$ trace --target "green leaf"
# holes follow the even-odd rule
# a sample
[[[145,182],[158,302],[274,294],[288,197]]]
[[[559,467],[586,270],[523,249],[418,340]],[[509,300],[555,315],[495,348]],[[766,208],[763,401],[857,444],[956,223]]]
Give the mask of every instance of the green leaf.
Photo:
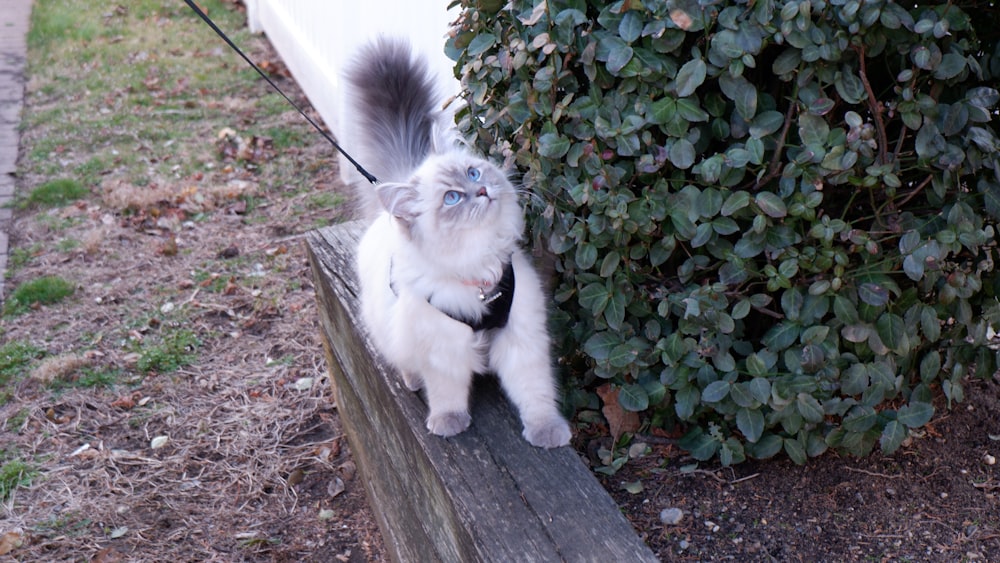
[[[868,431],[875,423],[877,418],[877,414],[873,408],[859,405],[853,408],[850,412],[843,420],[843,428],[849,432],[860,433]]]
[[[737,426],[748,442],[754,443],[758,441],[763,433],[765,423],[763,414],[757,409],[742,408],[737,411],[736,418]]]
[[[583,287],[580,292],[578,301],[581,307],[589,311],[595,316],[599,315],[603,312],[611,298],[611,292],[609,292],[604,282],[599,283],[592,283]]]
[[[733,76],[728,73],[723,73],[719,78],[718,83],[725,96],[734,102],[736,109],[745,121],[750,121],[755,117],[757,109],[757,90],[744,76]]]
[[[640,412],[646,410],[649,405],[649,397],[646,391],[641,385],[635,384],[629,384],[621,387],[619,391],[618,398],[619,403],[622,408],[628,411],[635,412]]]
[[[585,353],[595,360],[600,361],[606,361],[610,357],[612,349],[621,344],[621,339],[617,334],[607,331],[594,333],[585,343],[583,349]]]
[[[611,276],[618,268],[621,259],[620,254],[615,249],[606,254],[601,264],[600,271],[600,276],[606,278]]]
[[[762,211],[767,215],[774,218],[781,218],[787,216],[787,208],[781,197],[771,192],[762,191],[755,197],[755,202]]]
[[[675,79],[676,96],[683,98],[691,95],[705,81],[707,69],[706,63],[699,58],[687,62],[680,68]]]
[[[745,382],[740,382],[733,385],[730,391],[730,396],[738,406],[748,408],[757,408],[759,404],[749,388],[749,383]]]
[[[700,403],[701,394],[697,388],[691,385],[689,385],[675,392],[675,410],[680,420],[689,420],[693,416],[695,407]]]
[[[627,11],[620,22],[618,30],[619,34],[624,41],[631,43],[639,38],[644,26],[644,22],[637,12],[631,11]]]
[[[940,338],[941,330],[941,325],[937,313],[933,307],[929,306],[925,306],[921,309],[920,318],[920,322],[921,330],[926,338],[930,341],[936,341]]]
[[[582,243],[577,246],[575,254],[575,260],[578,267],[582,270],[588,270],[595,265],[598,255],[597,249],[593,244],[587,243]]]
[[[966,93],[966,97],[969,103],[976,107],[989,110],[995,106],[1000,100],[1000,91],[994,88],[986,87],[977,87],[971,89]]]
[[[889,291],[883,286],[873,282],[864,282],[858,288],[858,295],[862,302],[875,307],[881,307],[886,305],[889,300]]]
[[[867,368],[862,364],[855,364],[843,372],[841,379],[841,390],[843,394],[850,396],[860,395],[868,389],[869,385],[869,376]]]
[[[647,117],[648,121],[655,124],[664,124],[672,120],[677,110],[676,101],[672,98],[663,98],[654,102],[650,106],[650,110]]]
[[[881,449],[884,454],[892,454],[898,449],[909,433],[907,427],[895,420],[889,422],[884,429],[880,438],[880,443]]]
[[[834,299],[833,309],[836,318],[843,323],[848,324],[852,324],[860,322],[860,318],[858,313],[857,308],[851,300],[838,294]]]
[[[471,40],[467,48],[467,56],[471,57],[475,57],[480,55],[491,48],[496,42],[496,36],[491,33],[481,33]]]
[[[904,320],[900,316],[890,313],[885,313],[879,317],[876,323],[876,329],[883,343],[895,352],[899,354],[904,354],[908,353],[910,347],[908,338],[906,332],[906,326]]]
[[[703,122],[708,121],[709,115],[705,110],[700,107],[695,98],[681,98],[676,101],[676,105],[679,116],[687,122]]]
[[[615,36],[607,36],[601,40],[602,46],[608,49],[607,70],[613,74],[616,74],[624,68],[632,58],[634,54],[633,48],[620,38]]]
[[[784,126],[784,115],[776,111],[771,110],[759,113],[752,121],[749,128],[749,132],[752,138],[759,139],[776,132]]]
[[[723,380],[719,380],[711,383],[704,388],[701,395],[702,401],[712,403],[721,401],[728,395],[732,385],[728,382]]]
[[[906,406],[900,408],[897,414],[897,421],[905,425],[910,428],[918,428],[928,423],[934,414],[934,408],[930,403],[914,402]]]
[[[807,393],[798,393],[796,401],[796,405],[798,411],[805,421],[813,423],[818,423],[822,422],[824,417],[823,408],[815,397]]]
[[[945,80],[953,78],[959,75],[966,67],[967,62],[964,56],[956,53],[945,53],[941,62],[933,72],[934,77],[939,80]]]
[[[721,445],[719,441],[714,438],[700,429],[696,427],[682,437],[678,444],[683,449],[689,452],[692,457],[698,460],[703,461],[710,459],[715,455]]]
[[[777,352],[786,349],[797,341],[801,331],[801,327],[796,323],[789,321],[781,321],[767,332],[761,340],[771,351]]]
[[[740,210],[750,205],[750,196],[748,192],[740,190],[732,193],[725,201],[720,211],[721,215],[728,217]]]
[[[787,48],[776,57],[772,65],[772,70],[775,75],[784,75],[796,71],[801,61],[801,51],[793,48]]]
[[[784,448],[786,453],[792,461],[798,465],[802,465],[806,463],[807,459],[807,454],[801,443],[797,439],[791,438],[784,438]]]
[[[799,135],[804,145],[825,145],[830,133],[829,125],[826,120],[819,116],[807,113],[802,113],[799,117]]]
[[[859,104],[864,97],[864,85],[860,78],[847,68],[845,67],[844,71],[837,74],[834,83],[836,90],[844,100],[851,104]]]
[[[750,381],[749,386],[751,394],[760,402],[765,404],[771,399],[771,382],[765,377],[756,377]]]
[[[571,144],[568,138],[559,135],[555,133],[547,133],[538,138],[538,151],[542,156],[555,159],[562,158],[569,150]]]
[[[610,329],[615,330],[620,329],[625,317],[627,301],[625,294],[621,292],[613,292],[604,311],[605,319]],[[628,364],[621,364],[621,367]]]
[[[694,163],[696,156],[696,151],[694,145],[686,139],[681,138],[675,141],[669,152],[669,158],[671,163],[680,170],[685,170],[691,167]]]
[[[757,459],[767,459],[774,456],[782,449],[783,441],[780,436],[773,434],[767,434],[760,439],[755,443],[747,444],[747,450],[748,454]]]
[[[936,350],[930,350],[923,358],[920,363],[919,371],[922,382],[929,384],[937,379],[941,369],[941,354]]]

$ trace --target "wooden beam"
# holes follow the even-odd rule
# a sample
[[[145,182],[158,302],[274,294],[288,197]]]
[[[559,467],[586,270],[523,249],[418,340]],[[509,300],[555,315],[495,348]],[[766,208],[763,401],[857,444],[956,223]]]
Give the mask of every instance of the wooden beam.
[[[426,407],[420,394],[408,391],[391,367],[386,365],[372,346],[360,321],[354,255],[361,229],[357,223],[321,229],[309,235],[307,244],[319,305],[323,337],[341,419],[387,547],[395,561],[658,561],[573,449],[566,447],[547,451],[533,447],[520,436],[521,424],[493,377],[478,377],[471,408],[472,426],[463,433],[447,439],[432,435],[425,428]]]

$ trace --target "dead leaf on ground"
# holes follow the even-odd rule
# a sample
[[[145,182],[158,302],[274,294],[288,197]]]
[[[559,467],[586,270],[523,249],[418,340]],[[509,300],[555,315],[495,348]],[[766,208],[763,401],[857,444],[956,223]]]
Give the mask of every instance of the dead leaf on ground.
[[[19,547],[23,544],[23,539],[22,532],[18,530],[7,532],[0,536],[0,555],[7,555]]]
[[[605,384],[596,390],[604,405],[602,412],[608,422],[613,439],[616,443],[620,436],[626,432],[634,432],[638,430],[641,424],[639,416],[637,413],[626,411],[619,403],[618,399],[619,389],[613,387],[609,384]]]

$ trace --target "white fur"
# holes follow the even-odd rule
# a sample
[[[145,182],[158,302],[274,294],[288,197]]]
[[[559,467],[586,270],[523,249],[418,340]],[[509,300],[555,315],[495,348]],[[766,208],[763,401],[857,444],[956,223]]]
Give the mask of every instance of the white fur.
[[[465,149],[442,145],[454,132],[436,130],[437,118],[429,111],[427,130],[412,125],[421,121],[408,102],[398,104],[405,112],[392,105],[394,98],[383,91],[371,93],[383,106],[366,101],[366,85],[391,83],[378,77],[366,76],[354,79],[356,108],[374,126],[367,129],[373,136],[361,143],[360,162],[396,156],[392,151],[380,151],[378,146],[409,147],[426,147],[426,155],[406,154],[403,160],[421,163],[408,172],[383,161],[376,166],[389,174],[378,187],[362,187],[373,192],[381,208],[360,241],[357,260],[363,319],[377,348],[399,372],[409,390],[424,389],[429,407],[427,427],[435,435],[450,436],[463,431],[470,425],[469,395],[474,374],[495,371],[505,392],[521,416],[524,437],[533,445],[548,448],[567,445],[572,435],[569,426],[559,412],[546,323],[547,301],[538,275],[518,244],[525,224],[516,191],[499,169]],[[487,308],[480,299],[480,286],[491,288],[498,283],[508,260],[513,264],[516,282],[508,324],[502,328],[478,332],[442,311],[464,318],[481,316]],[[386,68],[415,75],[405,84],[420,84],[421,66],[397,43],[383,42],[371,47],[361,56],[357,74],[371,68]],[[405,123],[406,135],[425,135],[419,138],[379,138],[392,135],[392,122]],[[446,206],[441,197],[449,190],[464,194],[461,205]],[[472,169],[482,174],[473,180]],[[430,98],[426,90],[415,94]]]

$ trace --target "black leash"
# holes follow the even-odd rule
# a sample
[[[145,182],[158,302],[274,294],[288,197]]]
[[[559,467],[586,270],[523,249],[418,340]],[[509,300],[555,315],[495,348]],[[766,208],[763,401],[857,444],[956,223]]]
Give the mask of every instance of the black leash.
[[[196,4],[193,0],[184,0],[187,5],[218,35],[238,54],[277,92],[293,107],[338,151],[372,184],[376,184],[378,180],[351,156],[326,132],[313,120],[294,102],[227,36]]]

